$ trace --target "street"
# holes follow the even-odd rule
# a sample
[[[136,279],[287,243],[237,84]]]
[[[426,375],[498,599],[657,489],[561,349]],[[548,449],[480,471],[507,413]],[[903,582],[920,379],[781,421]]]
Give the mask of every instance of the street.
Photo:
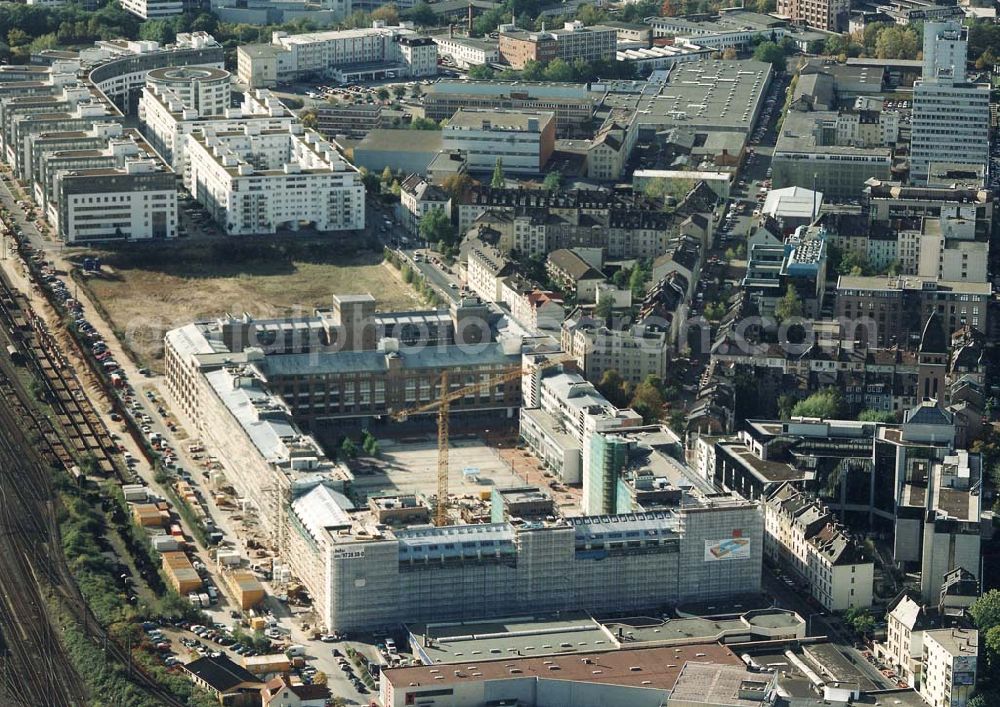
[[[880,689],[894,689],[897,685],[883,676],[875,666],[871,665],[861,651],[854,647],[854,635],[842,623],[817,605],[806,600],[807,593],[789,586],[775,575],[769,566],[765,563],[762,579],[762,590],[773,596],[777,607],[795,611],[806,620],[808,635],[815,636],[827,636],[832,646],[863,676]]]

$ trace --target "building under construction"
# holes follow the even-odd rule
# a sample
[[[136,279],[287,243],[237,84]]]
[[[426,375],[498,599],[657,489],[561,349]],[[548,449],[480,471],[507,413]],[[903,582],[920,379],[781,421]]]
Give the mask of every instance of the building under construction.
[[[327,629],[351,630],[400,622],[474,618],[574,608],[601,612],[652,609],[688,599],[719,599],[760,589],[762,520],[753,502],[690,490],[674,506],[649,512],[570,518],[555,515],[529,520],[511,516],[498,523],[449,525],[447,474],[448,424],[439,424],[438,481],[437,528],[427,523],[431,510],[389,513],[400,500],[355,508],[349,496],[354,476],[346,465],[331,461],[300,425],[317,426],[330,419],[341,429],[353,420],[375,429],[406,412],[432,420],[441,408],[455,418],[482,417],[490,427],[505,418],[516,419],[524,391],[536,390],[542,371],[561,362],[559,355],[522,354],[520,338],[512,348],[499,341],[486,309],[476,300],[456,303],[449,312],[376,314],[371,296],[335,297],[333,307],[308,318],[258,322],[247,316],[189,325],[169,332],[166,338],[167,391],[205,443],[220,459],[226,479],[256,512],[263,538],[310,593]]]
[[[435,527],[424,525],[394,527],[381,523],[369,509],[353,510],[347,498],[321,485],[294,501],[289,537],[303,582],[310,588],[316,610],[329,629],[354,630],[411,621],[463,620],[576,609],[601,612],[656,610],[686,600],[717,600],[760,591],[763,521],[756,504],[731,495],[705,496],[691,493],[674,509],[652,512],[527,521],[515,518],[499,523]]]

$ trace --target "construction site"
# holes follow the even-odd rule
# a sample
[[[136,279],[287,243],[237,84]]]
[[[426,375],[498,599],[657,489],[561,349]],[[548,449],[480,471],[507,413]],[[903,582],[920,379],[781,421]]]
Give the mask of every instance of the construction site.
[[[568,486],[526,450],[513,434],[522,406],[538,399],[544,377],[572,370],[573,362],[556,348],[505,340],[490,324],[477,300],[459,301],[447,312],[376,313],[371,296],[336,296],[333,308],[299,320],[255,321],[248,315],[196,323],[169,332],[166,339],[167,386],[174,405],[184,411],[205,444],[224,462],[216,486],[231,488],[256,543],[265,547],[309,593],[316,622],[332,631],[356,630],[408,621],[460,620],[517,614],[529,610],[640,611],[686,600],[752,593],[760,589],[762,522],[754,504],[726,494],[688,496],[685,505],[581,517],[580,488]],[[720,561],[706,556],[705,547],[739,536],[742,550]],[[321,430],[341,429],[335,437]]]

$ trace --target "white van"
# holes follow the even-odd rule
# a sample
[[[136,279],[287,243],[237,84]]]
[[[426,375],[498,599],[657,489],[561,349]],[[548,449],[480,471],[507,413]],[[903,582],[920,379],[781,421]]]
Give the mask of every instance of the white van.
[[[304,646],[295,644],[297,645],[290,645],[285,651],[286,656],[291,657],[289,658],[305,656],[306,650]]]

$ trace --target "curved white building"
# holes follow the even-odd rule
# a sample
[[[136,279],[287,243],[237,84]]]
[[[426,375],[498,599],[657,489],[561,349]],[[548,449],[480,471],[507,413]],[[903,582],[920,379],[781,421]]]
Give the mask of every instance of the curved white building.
[[[155,86],[164,92],[169,92],[181,101],[186,108],[197,110],[201,117],[222,115],[230,105],[231,97],[231,73],[223,69],[200,66],[172,66],[152,70],[146,75],[147,84]]]

